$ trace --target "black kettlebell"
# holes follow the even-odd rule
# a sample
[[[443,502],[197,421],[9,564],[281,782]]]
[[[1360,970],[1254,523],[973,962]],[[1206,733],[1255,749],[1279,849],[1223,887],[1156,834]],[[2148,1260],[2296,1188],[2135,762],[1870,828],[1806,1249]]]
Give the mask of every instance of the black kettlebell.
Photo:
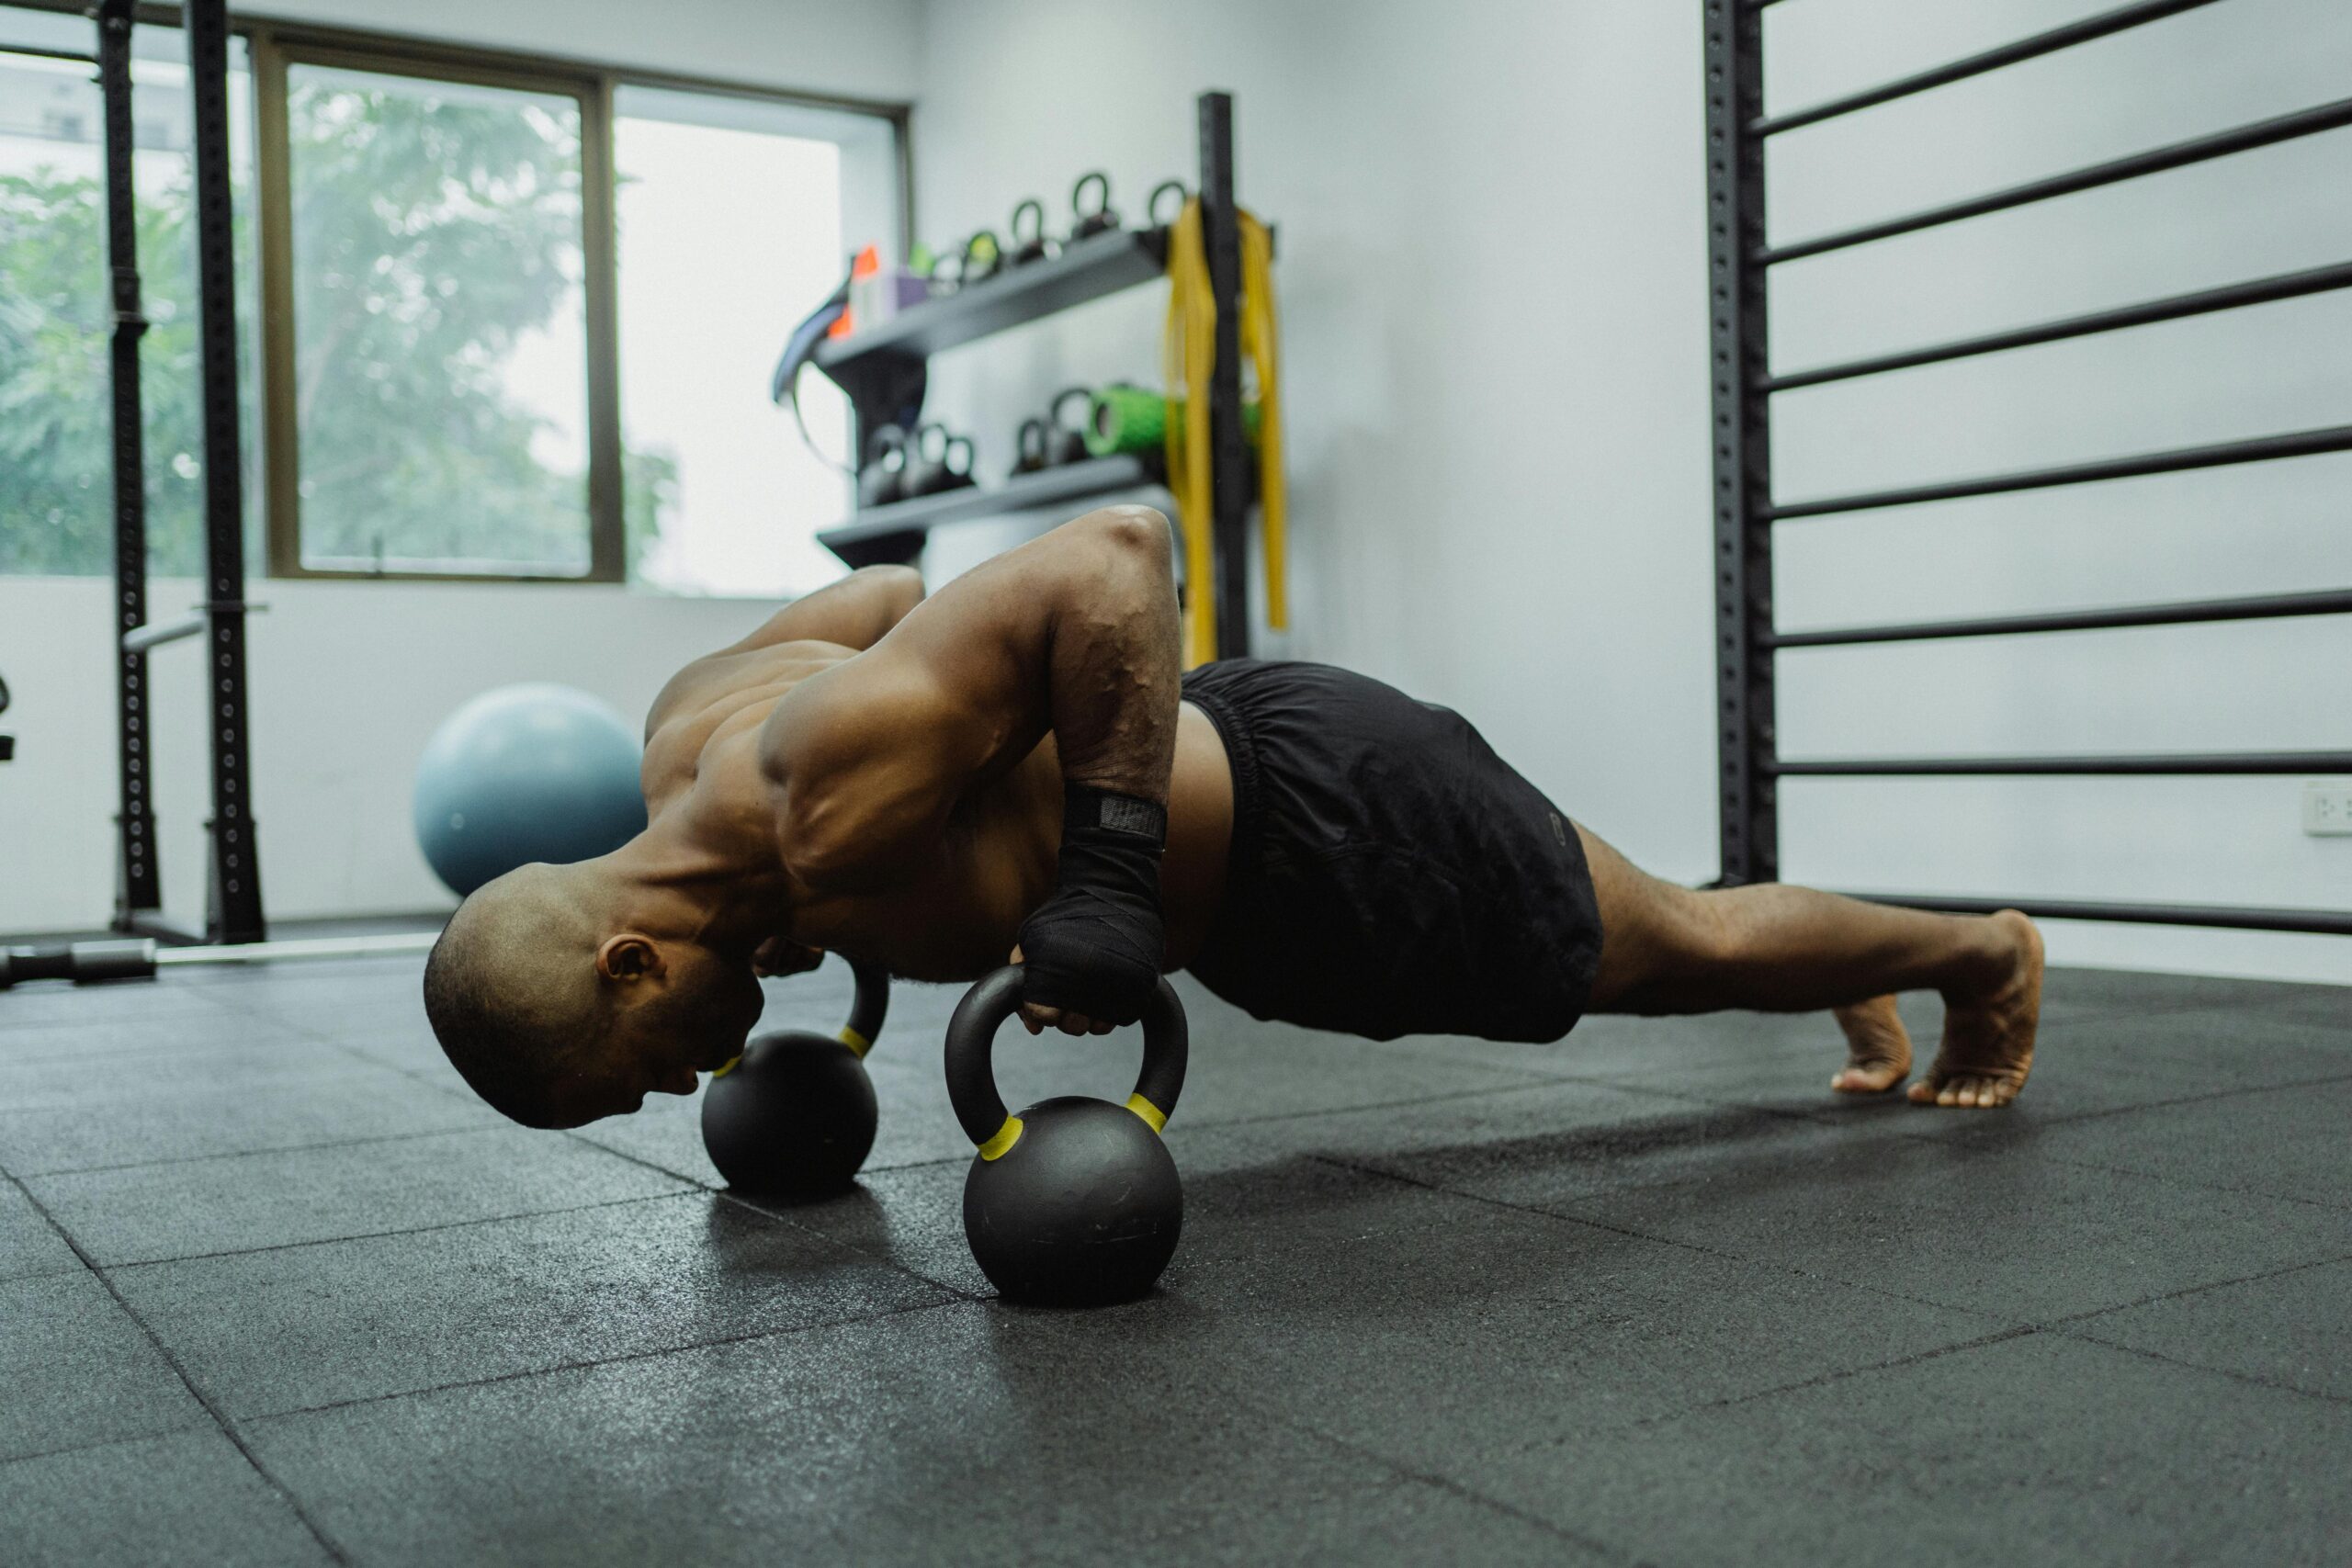
[[[881,968],[852,962],[857,988],[849,1021],[836,1036],[795,1030],[752,1038],[740,1057],[715,1074],[703,1095],[701,1133],[710,1159],[730,1186],[749,1194],[808,1198],[846,1188],[872,1148],[877,1122],[876,1093],[862,1061],[884,1022],[888,1000],[888,977]]]
[[[1148,1292],[1174,1253],[1182,1228],[1181,1179],[1159,1134],[1183,1085],[1188,1034],[1182,1007],[1164,978],[1144,1017],[1143,1062],[1136,1090],[1124,1107],[1086,1097],[1053,1097],[1009,1115],[994,1083],[991,1062],[994,1035],[1020,1004],[1024,976],[1019,966],[1005,966],[973,986],[949,1021],[944,1055],[947,1087],[959,1124],[978,1149],[964,1190],[967,1239],[982,1271],[1007,1300],[1044,1305],[1097,1305],[1135,1299]]]
[[[975,482],[971,470],[972,445],[967,436],[951,435],[944,425],[934,423],[921,426],[908,444],[902,493],[910,498],[970,486]],[[954,454],[961,450],[964,465],[959,468],[954,463]]]
[[[868,441],[869,458],[859,473],[857,488],[858,504],[861,510],[887,505],[902,498],[904,471],[907,457],[907,433],[896,424],[878,425]]]
[[[1016,439],[1016,461],[1012,470],[1013,475],[1023,475],[1040,471],[1048,466],[1047,457],[1048,438],[1046,420],[1033,417],[1023,422],[1019,428]]]
[[[1091,422],[1093,392],[1086,387],[1070,387],[1057,394],[1049,406],[1046,465],[1057,466],[1086,460],[1091,455],[1085,436]],[[1072,424],[1065,416],[1065,411],[1076,400],[1078,423]]]
[[[1074,220],[1070,239],[1074,243],[1119,228],[1120,217],[1110,206],[1110,184],[1107,174],[1098,170],[1082,175],[1073,186],[1071,199]],[[1096,204],[1089,209],[1083,196],[1090,186],[1096,190]]]
[[[1155,228],[1166,227],[1182,215],[1185,205],[1190,199],[1191,192],[1181,179],[1170,179],[1162,182],[1152,189],[1147,200],[1147,220]],[[1162,196],[1172,193],[1176,197],[1176,210],[1169,219],[1162,219],[1159,215]]]
[[[984,229],[977,231],[967,239],[964,247],[960,281],[967,287],[987,280],[999,271],[1003,262],[1002,246],[993,231]]]
[[[1013,210],[1007,229],[1013,245],[1007,258],[1007,265],[1019,266],[1045,259],[1050,254],[1050,246],[1046,235],[1046,210],[1043,202],[1034,197],[1023,200]],[[1030,231],[1024,234],[1024,214],[1031,222]]]

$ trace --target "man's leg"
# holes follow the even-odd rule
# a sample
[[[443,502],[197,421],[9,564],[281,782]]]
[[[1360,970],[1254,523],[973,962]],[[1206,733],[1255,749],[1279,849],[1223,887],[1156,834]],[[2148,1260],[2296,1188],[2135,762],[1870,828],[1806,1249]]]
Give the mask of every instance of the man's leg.
[[[1908,1092],[1915,1102],[1986,1108],[2007,1104],[2022,1087],[2031,1062],[2041,982],[2042,944],[2030,920],[2014,910],[1988,917],[1951,916],[1883,906],[1779,883],[1717,890],[1691,890],[1647,875],[1579,824],[1601,914],[1604,947],[1589,1010],[1656,1016],[1737,1009],[1770,1011],[1834,1010],[1849,1043],[1849,1063],[1832,1086],[1847,1092],[1878,1092],[1902,1080],[1910,1065],[1910,1043],[1894,1010],[1894,993],[1932,987],[1946,998],[1946,1029],[1936,1064]]]

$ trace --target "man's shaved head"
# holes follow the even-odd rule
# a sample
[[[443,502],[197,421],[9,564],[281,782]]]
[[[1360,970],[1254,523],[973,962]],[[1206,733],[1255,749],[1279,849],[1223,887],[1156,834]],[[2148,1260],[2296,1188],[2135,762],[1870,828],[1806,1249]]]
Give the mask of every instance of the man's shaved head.
[[[565,1127],[636,1109],[649,1091],[692,1093],[697,1071],[713,1069],[740,1053],[763,1001],[748,953],[722,953],[707,944],[698,927],[648,929],[635,885],[605,858],[567,865],[528,864],[476,890],[453,917],[428,960],[423,987],[427,1015],[451,1063],[484,1100],[514,1120],[534,1127]]]
[[[602,1057],[612,1021],[595,968],[595,953],[607,928],[577,868],[532,863],[496,879],[467,897],[430,953],[423,983],[427,1016],[451,1063],[485,1101],[519,1122],[543,1127],[567,1124],[559,1096],[565,1081],[581,1077]]]

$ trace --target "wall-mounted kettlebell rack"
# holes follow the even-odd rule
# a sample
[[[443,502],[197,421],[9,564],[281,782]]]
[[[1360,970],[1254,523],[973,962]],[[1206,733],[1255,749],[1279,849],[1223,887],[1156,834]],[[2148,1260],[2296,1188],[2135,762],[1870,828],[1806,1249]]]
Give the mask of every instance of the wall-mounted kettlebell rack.
[[[1168,229],[1156,224],[1143,229],[1106,228],[1074,238],[1057,254],[1002,269],[948,295],[911,306],[878,327],[820,345],[812,362],[849,395],[857,427],[853,450],[866,455],[872,433],[888,424],[910,432],[920,424],[930,356],[1167,276]],[[1213,548],[1219,579],[1237,585],[1219,593],[1218,649],[1227,657],[1249,652],[1246,582],[1247,517],[1252,496],[1250,460],[1243,435],[1238,326],[1241,311],[1240,232],[1235,195],[1231,96],[1213,91],[1197,99],[1204,236],[1218,322],[1216,367],[1211,388]],[[850,567],[914,561],[935,525],[1069,503],[1163,482],[1159,453],[1093,457],[1015,475],[1000,484],[962,487],[861,509],[850,520],[816,536]]]

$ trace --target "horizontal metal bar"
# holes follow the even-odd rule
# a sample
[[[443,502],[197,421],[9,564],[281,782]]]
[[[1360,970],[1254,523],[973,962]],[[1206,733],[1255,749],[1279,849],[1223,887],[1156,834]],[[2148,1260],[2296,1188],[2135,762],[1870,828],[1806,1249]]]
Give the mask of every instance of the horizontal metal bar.
[[[2147,604],[2118,608],[1769,634],[1769,644],[1780,649],[1883,643],[1902,641],[2221,622],[2352,613],[2352,589],[2333,591]]]
[[[0,55],[13,55],[96,65],[96,58],[94,53],[29,44],[7,42],[0,44]]]
[[[1747,129],[1755,135],[1769,136],[1895,100],[2122,31],[2210,4],[2214,0],[2141,0],[1873,87],[1782,115],[1770,115],[1751,121]]]
[[[121,644],[123,651],[130,653],[142,652],[159,646],[202,634],[209,624],[207,617],[199,616],[175,623],[141,626],[123,634]]]
[[[2344,263],[2141,302],[1917,348],[1771,376],[1758,384],[1763,390],[1776,392],[2265,303],[2352,287],[2352,263]]]
[[[158,966],[241,964],[292,960],[418,954],[429,952],[440,937],[438,931],[358,936],[283,940],[211,946],[158,947],[151,956]]]
[[[2352,450],[2352,424],[2100,460],[1922,486],[1771,505],[1765,513],[1774,520],[1784,520],[2216,467]]]
[[[2027,898],[2013,899],[1856,893],[1848,896],[1875,903],[1954,913],[1986,914],[2011,908],[2038,918],[2352,935],[2352,912],[2301,908],[2189,905]]]
[[[2196,753],[2145,755],[1927,758],[1776,761],[1770,770],[1781,776],[1935,776],[2002,775],[2006,776],[2211,775],[2352,773],[2352,751],[2296,751],[2292,752]]]
[[[1753,258],[1767,265],[1806,257],[2082,191],[2352,125],[2352,99],[2340,99],[2295,112],[1933,208],[1785,245],[1766,245]]]

